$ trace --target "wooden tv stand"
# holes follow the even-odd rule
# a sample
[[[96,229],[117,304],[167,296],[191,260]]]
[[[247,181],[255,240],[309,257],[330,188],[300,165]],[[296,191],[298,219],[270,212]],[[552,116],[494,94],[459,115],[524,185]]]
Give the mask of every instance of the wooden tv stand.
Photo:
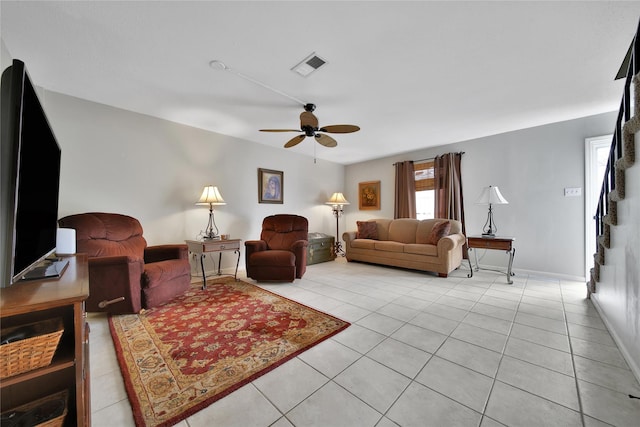
[[[89,329],[85,317],[84,302],[89,294],[88,264],[86,254],[69,257],[69,264],[64,273],[59,279],[49,279],[21,282],[9,287],[0,289],[0,313],[2,329],[55,318],[63,318],[64,331],[50,365],[15,375],[0,379],[0,404],[2,412],[64,390],[68,392],[67,414],[63,426],[90,426],[89,338]]]

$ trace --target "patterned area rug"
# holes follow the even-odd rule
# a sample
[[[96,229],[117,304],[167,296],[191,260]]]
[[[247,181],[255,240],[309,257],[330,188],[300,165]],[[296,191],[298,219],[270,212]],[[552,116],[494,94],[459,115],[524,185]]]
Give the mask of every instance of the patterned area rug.
[[[349,326],[346,322],[267,291],[249,283],[228,278],[223,278],[214,283],[209,282],[203,291],[200,284],[194,284],[184,295],[165,305],[134,315],[110,316],[109,322],[117,356],[137,426],[171,426]]]

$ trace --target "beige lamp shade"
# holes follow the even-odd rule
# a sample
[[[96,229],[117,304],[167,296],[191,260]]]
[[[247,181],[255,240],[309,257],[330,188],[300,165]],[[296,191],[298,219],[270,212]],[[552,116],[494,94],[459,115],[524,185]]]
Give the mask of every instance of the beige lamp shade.
[[[219,190],[216,186],[209,185],[204,187],[204,189],[200,198],[195,205],[226,205],[226,203],[222,197]]]
[[[349,203],[341,192],[335,192],[326,203],[326,204],[331,205],[348,205],[351,203]]]

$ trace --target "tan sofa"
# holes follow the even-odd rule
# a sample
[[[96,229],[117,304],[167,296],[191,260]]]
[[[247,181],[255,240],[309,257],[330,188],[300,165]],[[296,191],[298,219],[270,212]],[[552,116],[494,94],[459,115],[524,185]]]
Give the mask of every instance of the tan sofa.
[[[348,231],[343,234],[347,261],[359,261],[433,272],[442,277],[447,277],[449,273],[459,267],[462,261],[462,249],[466,240],[461,230],[461,222],[454,220],[438,219],[420,220],[403,218],[405,219],[377,219],[368,221],[377,223],[377,239],[367,238],[358,238],[358,231]],[[428,243],[433,226],[443,221],[450,221],[451,227],[448,235],[439,239],[436,245]]]

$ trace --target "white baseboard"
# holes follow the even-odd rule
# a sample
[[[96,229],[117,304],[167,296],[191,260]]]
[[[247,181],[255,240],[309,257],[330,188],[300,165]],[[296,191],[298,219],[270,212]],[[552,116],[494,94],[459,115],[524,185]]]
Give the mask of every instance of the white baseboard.
[[[630,369],[638,382],[640,382],[640,368],[632,357],[624,345],[623,341],[619,337],[610,323],[604,312],[597,301],[598,300],[592,296],[591,301],[601,317],[618,348],[622,354]]]
[[[563,274],[540,271],[521,269],[514,269],[511,271],[515,274],[514,278],[516,278],[520,275],[539,276],[542,278],[551,278],[568,281],[582,282],[586,284],[586,278],[583,276],[575,276]],[[479,264],[481,269],[500,270],[496,272],[499,274],[501,273],[506,275],[506,270],[505,266],[496,266]],[[585,295],[586,293],[586,286],[585,288]]]

